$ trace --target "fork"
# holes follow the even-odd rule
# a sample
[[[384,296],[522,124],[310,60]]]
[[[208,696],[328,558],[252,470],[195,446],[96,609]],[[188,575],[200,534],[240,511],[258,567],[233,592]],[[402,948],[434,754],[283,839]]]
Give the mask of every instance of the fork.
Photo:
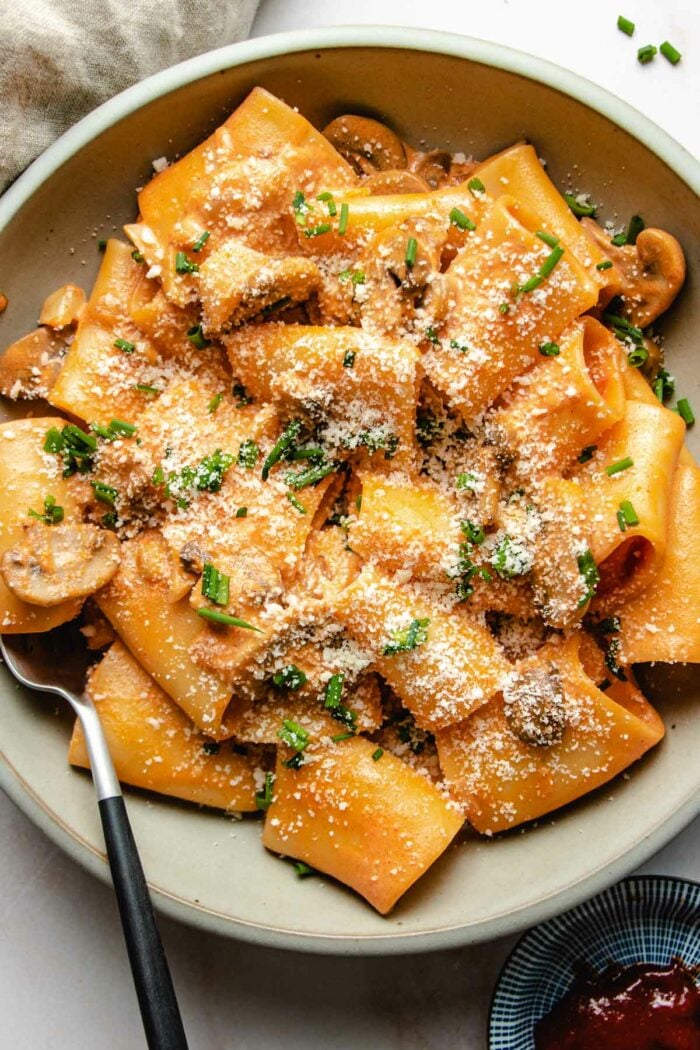
[[[44,634],[0,635],[0,649],[7,667],[17,680],[28,688],[61,696],[69,702],[80,720],[86,742],[110,867],[135,987],[149,1050],[187,1050],[187,1042],[171,977],[155,918],[151,900],[122,794],[95,705],[85,693],[86,675],[92,661],[83,641],[74,629],[63,628]]]

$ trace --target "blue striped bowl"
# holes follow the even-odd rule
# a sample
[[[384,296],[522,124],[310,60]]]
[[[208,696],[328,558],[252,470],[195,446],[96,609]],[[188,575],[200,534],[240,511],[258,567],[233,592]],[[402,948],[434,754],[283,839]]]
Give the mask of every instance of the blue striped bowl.
[[[611,961],[627,964],[642,961],[666,966],[675,955],[691,966],[700,964],[700,883],[662,876],[641,876],[626,879],[587,902],[530,930],[519,940],[501,972],[492,1001],[489,1025],[489,1050],[534,1050],[534,1026],[568,990],[574,979],[576,963],[582,960],[601,970]]]

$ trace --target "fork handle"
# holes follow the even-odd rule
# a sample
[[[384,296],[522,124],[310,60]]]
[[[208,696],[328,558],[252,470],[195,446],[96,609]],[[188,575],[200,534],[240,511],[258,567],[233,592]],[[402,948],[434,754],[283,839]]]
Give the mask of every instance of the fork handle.
[[[113,883],[118,903],[127,949],[149,1050],[187,1050],[187,1042],[166,958],[156,923],[150,896],[132,831],[123,797],[116,795],[99,799],[99,807]]]

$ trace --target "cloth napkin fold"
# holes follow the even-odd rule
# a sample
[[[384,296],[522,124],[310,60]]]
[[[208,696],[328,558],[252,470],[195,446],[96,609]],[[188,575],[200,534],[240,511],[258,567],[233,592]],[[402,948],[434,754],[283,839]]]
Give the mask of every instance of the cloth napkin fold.
[[[117,92],[155,72],[190,57],[247,37],[259,0],[0,0],[0,25],[2,29],[2,56],[0,60],[0,193],[50,143],[84,115]]]

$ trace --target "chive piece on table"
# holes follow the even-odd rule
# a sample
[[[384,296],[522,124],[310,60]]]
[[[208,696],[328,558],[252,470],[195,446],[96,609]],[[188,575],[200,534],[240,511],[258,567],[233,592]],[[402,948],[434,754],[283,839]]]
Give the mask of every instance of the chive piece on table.
[[[664,57],[673,65],[678,64],[682,57],[681,53],[668,41],[665,41],[660,45],[659,50]]]
[[[641,64],[647,64],[652,61],[657,53],[657,49],[654,45],[648,44],[638,49],[637,56],[638,62]]]
[[[620,14],[617,20],[617,28],[628,36],[630,37],[634,34],[635,28],[635,23]]]

